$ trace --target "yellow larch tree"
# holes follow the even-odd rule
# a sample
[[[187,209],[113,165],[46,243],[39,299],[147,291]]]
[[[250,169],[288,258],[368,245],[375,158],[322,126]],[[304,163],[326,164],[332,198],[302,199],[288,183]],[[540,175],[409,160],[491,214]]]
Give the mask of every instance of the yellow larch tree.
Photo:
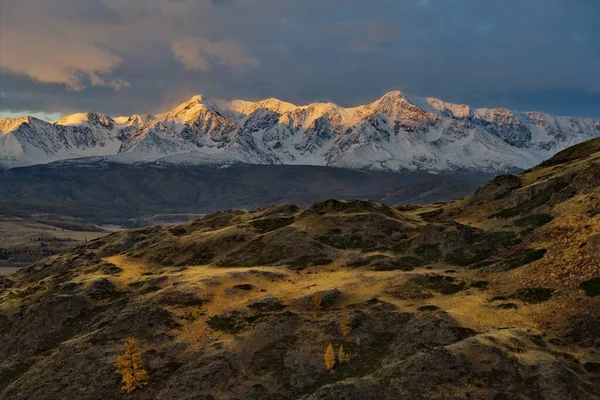
[[[338,361],[340,364],[349,363],[350,361],[350,355],[344,351],[343,345],[340,345],[338,353]]]
[[[340,321],[339,327],[341,333],[344,338],[347,338],[350,334],[352,329],[351,325],[352,321],[347,311],[345,311]]]
[[[314,295],[313,300],[314,309],[318,311],[322,309],[322,296],[320,292],[318,292]]]
[[[331,343],[330,343],[327,348],[324,355],[324,360],[325,366],[327,370],[333,373],[336,363],[336,358],[334,349]]]
[[[141,389],[147,385],[148,385],[148,373],[143,367],[143,363],[141,359],[141,353],[136,344],[135,339],[131,338],[124,343],[125,348],[125,352],[117,358],[117,360],[114,365],[116,368],[115,373],[122,375],[122,382],[123,384],[121,388],[125,393],[130,393],[137,389]]]

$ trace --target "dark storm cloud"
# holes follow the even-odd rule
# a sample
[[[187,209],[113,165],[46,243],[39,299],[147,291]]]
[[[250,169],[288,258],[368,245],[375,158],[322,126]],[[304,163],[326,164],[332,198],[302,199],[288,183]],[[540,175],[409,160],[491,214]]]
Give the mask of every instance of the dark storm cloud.
[[[468,103],[475,106],[541,110],[557,114],[600,116],[600,2],[593,0],[489,0],[312,0],[294,1],[272,0],[39,0],[2,0],[0,14],[0,99],[2,112],[70,112],[95,109],[112,115],[162,111],[198,92],[227,99],[277,97],[293,102],[330,101],[348,105],[371,101],[388,90],[399,89],[416,95],[438,97],[447,101]]]

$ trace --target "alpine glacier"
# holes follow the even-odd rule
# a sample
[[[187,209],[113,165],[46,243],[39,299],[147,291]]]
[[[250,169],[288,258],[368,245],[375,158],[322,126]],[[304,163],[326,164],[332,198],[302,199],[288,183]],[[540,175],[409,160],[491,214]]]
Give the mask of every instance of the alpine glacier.
[[[600,119],[572,117],[557,117],[538,112],[519,112],[506,109],[479,109],[430,98],[417,98],[393,91],[371,104],[348,108],[329,103],[320,103],[298,106],[275,99],[253,102],[238,100],[229,102],[199,95],[163,114],[112,118],[98,113],[76,114],[51,123],[31,117],[15,118],[0,120],[0,166],[11,168],[75,158],[102,156],[116,162],[161,162],[186,165],[241,163],[250,164],[283,164],[332,166],[348,168],[397,171],[418,170],[434,172],[468,170],[495,172],[528,168],[574,144],[600,136]]]

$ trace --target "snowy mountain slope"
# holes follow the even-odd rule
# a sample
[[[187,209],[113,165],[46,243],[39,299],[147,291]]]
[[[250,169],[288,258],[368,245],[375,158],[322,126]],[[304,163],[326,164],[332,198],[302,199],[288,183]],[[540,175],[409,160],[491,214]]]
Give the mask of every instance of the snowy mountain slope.
[[[101,114],[74,114],[52,124],[29,117],[0,121],[0,165],[11,167],[44,163],[63,159],[93,156],[107,156],[119,162],[162,161],[176,164],[193,165],[229,163],[311,165],[396,171],[407,170],[450,171],[463,169],[494,172],[518,168],[528,168],[569,146],[600,135],[600,119],[565,117],[557,117],[537,112],[518,112],[505,109],[478,109],[430,98],[416,98],[394,91],[367,105],[346,108],[330,103],[317,103],[300,106],[274,99],[252,102],[240,100],[229,102],[199,95],[165,113],[154,115],[110,118]]]
[[[104,115],[95,113],[70,115],[55,123],[50,123],[31,117],[0,120],[0,164],[10,167],[46,163],[58,160],[73,158],[103,155],[112,155],[117,153],[130,130],[127,124],[118,125],[110,118]]]

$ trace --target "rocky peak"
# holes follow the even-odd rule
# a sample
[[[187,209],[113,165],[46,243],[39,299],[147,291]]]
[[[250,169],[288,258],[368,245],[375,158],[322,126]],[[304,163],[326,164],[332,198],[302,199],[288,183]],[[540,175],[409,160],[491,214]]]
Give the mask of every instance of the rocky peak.
[[[194,118],[202,110],[206,110],[218,115],[221,115],[216,101],[204,95],[195,95],[187,101],[174,108],[166,113],[159,116],[159,119],[172,120],[179,122],[186,122]]]
[[[449,116],[455,118],[465,119],[473,117],[473,113],[470,106],[463,104],[458,104],[448,103],[438,99],[434,98],[428,98],[424,99],[429,103],[430,106],[437,110],[444,115]]]
[[[30,124],[33,117],[25,116],[26,117],[14,118],[8,118],[0,120],[0,134],[6,134],[16,129],[20,126],[24,124]]]
[[[425,111],[408,101],[404,95],[399,91],[391,91],[386,94],[375,102],[369,105],[369,109],[376,113],[382,114],[394,120],[399,120],[406,116],[413,120],[416,115],[421,115],[425,114]]]

